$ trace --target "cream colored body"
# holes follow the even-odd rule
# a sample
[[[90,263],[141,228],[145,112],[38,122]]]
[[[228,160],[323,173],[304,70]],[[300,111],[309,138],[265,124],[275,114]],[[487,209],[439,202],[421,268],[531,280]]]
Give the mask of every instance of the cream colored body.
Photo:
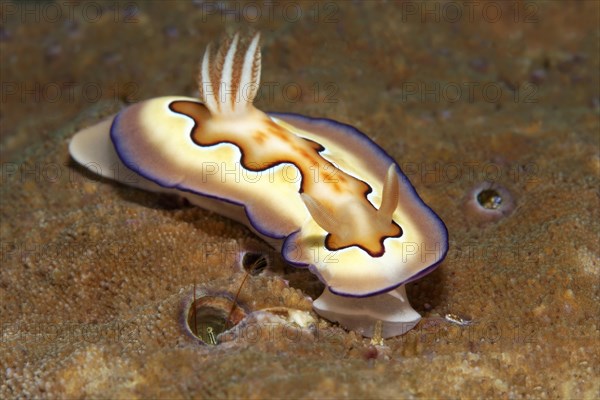
[[[246,225],[276,249],[291,263],[308,266],[328,287],[314,303],[315,310],[321,315],[369,337],[373,334],[373,326],[379,320],[383,321],[383,337],[389,337],[404,333],[418,322],[420,317],[408,303],[403,284],[439,262],[445,255],[447,248],[445,228],[432,211],[424,205],[392,159],[367,138],[340,124],[288,115],[267,115],[254,108],[251,101],[236,103],[235,98],[227,98],[220,104],[204,87],[201,91],[205,101],[182,97],[164,97],[152,99],[130,106],[116,116],[77,133],[70,144],[70,152],[74,159],[94,172],[129,185],[157,192],[177,193],[196,205],[224,215]],[[234,75],[243,80],[232,85],[239,89],[246,79],[258,79],[248,60],[260,61],[256,37],[249,46],[238,75],[233,74],[237,36],[222,55],[215,70],[222,72],[222,79],[231,83]],[[209,56],[205,55],[202,68],[204,78],[212,75]],[[114,169],[124,172],[115,176]]]

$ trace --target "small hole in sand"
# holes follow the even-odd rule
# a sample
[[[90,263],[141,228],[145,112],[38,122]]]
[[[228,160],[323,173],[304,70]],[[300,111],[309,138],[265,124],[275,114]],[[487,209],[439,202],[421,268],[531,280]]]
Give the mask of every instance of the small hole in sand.
[[[245,271],[251,275],[256,276],[263,272],[268,265],[268,261],[265,255],[260,253],[249,252],[245,253],[242,259],[242,265]]]
[[[206,344],[211,345],[215,345],[219,344],[218,335],[232,328],[240,322],[246,315],[245,311],[238,305],[226,297],[218,296],[205,296],[194,300],[189,308],[187,315],[187,327],[194,336]]]
[[[495,222],[510,215],[515,210],[515,200],[511,193],[504,187],[494,182],[481,182],[472,188],[466,195],[464,209],[468,218],[479,224]]]
[[[502,198],[496,190],[492,189],[485,189],[478,193],[477,198],[478,203],[483,207],[487,209],[494,210],[498,209],[502,203]]]

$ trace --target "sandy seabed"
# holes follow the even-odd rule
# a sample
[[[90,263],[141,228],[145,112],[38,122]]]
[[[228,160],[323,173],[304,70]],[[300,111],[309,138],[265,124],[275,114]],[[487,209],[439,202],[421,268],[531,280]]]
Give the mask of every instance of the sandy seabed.
[[[463,3],[285,2],[270,11],[243,3],[199,2],[86,2],[74,8],[71,16],[61,3],[3,3],[0,36],[2,91],[0,119],[1,156],[0,397],[5,398],[407,398],[600,398],[599,104],[599,2],[481,2],[469,14]],[[210,293],[235,294],[245,275],[238,256],[245,251],[266,252],[270,267],[245,281],[238,300],[249,312],[277,306],[307,312],[322,286],[310,273],[288,267],[246,228],[210,212],[94,177],[69,159],[67,147],[72,134],[138,100],[172,94],[196,96],[197,63],[205,46],[225,33],[249,26],[263,33],[263,88],[257,105],[260,109],[326,117],[353,124],[372,138],[397,160],[425,202],[447,223],[451,250],[438,270],[407,287],[412,305],[425,317],[415,329],[376,348],[367,339],[318,317],[310,330],[263,323],[250,324],[217,346],[202,345],[186,331],[185,318],[194,287]],[[467,201],[470,192],[489,187],[499,189],[515,206],[493,222]],[[451,313],[471,322],[463,327],[445,320]]]

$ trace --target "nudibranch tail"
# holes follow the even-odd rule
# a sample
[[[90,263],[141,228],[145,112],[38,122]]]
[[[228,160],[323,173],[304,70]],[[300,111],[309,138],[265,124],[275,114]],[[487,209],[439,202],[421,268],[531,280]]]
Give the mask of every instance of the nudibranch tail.
[[[246,46],[241,40],[237,32],[232,39],[225,40],[220,47],[212,60],[210,44],[206,50],[201,65],[199,79],[199,87],[200,97],[209,110],[212,116],[222,115],[228,117],[245,114],[249,109],[253,108],[253,102],[258,92],[260,81],[261,59],[259,43],[260,34],[255,34]]]

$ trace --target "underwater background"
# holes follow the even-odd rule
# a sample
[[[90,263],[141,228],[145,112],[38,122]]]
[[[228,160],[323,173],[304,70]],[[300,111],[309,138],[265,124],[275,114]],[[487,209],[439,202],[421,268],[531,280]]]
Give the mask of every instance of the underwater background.
[[[2,169],[0,193],[0,398],[153,397],[186,398],[439,398],[598,398],[600,394],[600,217],[600,108],[599,1],[516,1],[348,2],[316,1],[114,1],[0,2],[0,153]],[[358,127],[396,159],[424,201],[446,222],[450,237],[449,255],[437,270],[406,287],[411,304],[424,317],[416,328],[379,346],[320,317],[311,329],[297,329],[291,324],[256,324],[214,343],[202,344],[190,331],[189,307],[196,291],[231,300],[239,290],[239,308],[311,311],[311,300],[324,288],[310,273],[283,265],[280,257],[240,224],[172,198],[129,188],[89,174],[70,159],[67,149],[72,134],[140,100],[165,95],[197,96],[197,67],[206,45],[238,30],[262,32],[262,86],[256,105],[259,109],[330,118]],[[244,253],[263,259],[264,269],[245,274]]]

